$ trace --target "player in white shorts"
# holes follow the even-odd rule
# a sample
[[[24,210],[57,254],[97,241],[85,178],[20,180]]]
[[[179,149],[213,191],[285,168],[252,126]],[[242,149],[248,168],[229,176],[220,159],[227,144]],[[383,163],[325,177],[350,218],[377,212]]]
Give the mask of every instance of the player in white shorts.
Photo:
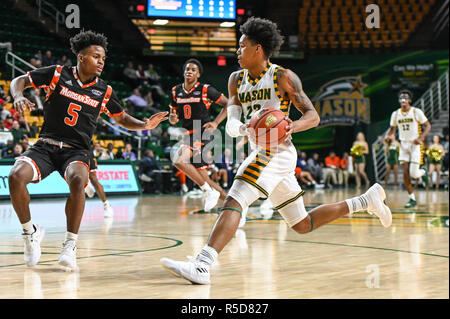
[[[303,192],[294,176],[297,157],[296,150],[291,141],[290,134],[310,129],[318,125],[320,119],[313,105],[304,92],[299,77],[291,71],[270,63],[269,59],[280,47],[283,41],[276,24],[268,20],[251,17],[240,28],[242,35],[237,53],[239,63],[244,70],[233,72],[228,81],[229,93],[226,130],[230,136],[235,137],[248,135],[247,125],[240,121],[243,112],[247,124],[253,113],[262,108],[269,107],[278,108],[288,115],[290,102],[304,115],[295,122],[286,117],[289,124],[287,130],[288,139],[276,148],[268,149],[259,148],[250,140],[252,152],[239,168],[236,176],[206,245],[195,259],[186,262],[173,260],[166,258],[161,259],[163,266],[171,273],[197,284],[210,284],[210,267],[227,243],[231,240],[237,229],[242,211],[259,198],[269,198],[291,228],[301,234],[307,233],[342,216],[358,211],[366,210],[377,215],[384,227],[390,227],[392,220],[390,209],[383,202],[386,197],[384,190],[379,184],[375,184],[363,195],[336,203],[322,205],[307,213],[302,198]]]
[[[415,179],[421,178],[427,187],[429,183],[428,171],[423,165],[423,143],[427,134],[431,129],[431,125],[421,109],[411,106],[412,98],[412,93],[408,90],[401,90],[398,95],[401,108],[398,109],[392,113],[390,121],[390,128],[386,135],[386,139],[392,138],[398,126],[399,131],[400,149],[399,154],[399,160],[403,168],[403,178],[406,189],[409,195],[409,202],[405,205],[405,209],[417,206],[417,202],[414,195],[411,181],[411,177]],[[422,126],[425,127],[422,134]]]

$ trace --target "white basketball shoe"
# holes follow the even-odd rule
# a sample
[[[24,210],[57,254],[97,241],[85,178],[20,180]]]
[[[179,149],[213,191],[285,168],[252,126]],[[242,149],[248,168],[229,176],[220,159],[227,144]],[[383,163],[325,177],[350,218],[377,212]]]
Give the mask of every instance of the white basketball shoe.
[[[74,270],[77,266],[76,257],[76,252],[77,248],[76,243],[74,240],[67,240],[63,243],[61,253],[59,258],[58,263],[62,266],[70,268]]]
[[[220,193],[216,190],[214,189],[210,189],[204,193],[205,200],[204,211],[207,212],[208,212],[217,205],[217,203],[220,197]]]
[[[172,274],[177,277],[183,278],[189,281],[194,284],[198,284],[205,285],[210,284],[210,275],[209,266],[206,264],[198,261],[194,259],[186,262],[182,261],[178,261],[172,260],[168,258],[163,258],[160,260],[164,268],[168,270]]]
[[[40,244],[45,234],[45,229],[35,224],[34,226],[36,230],[31,234],[22,234],[24,241],[24,261],[28,267],[32,267],[38,263],[41,255],[41,251]]]
[[[89,198],[92,198],[94,196],[95,192],[94,188],[92,187],[91,183],[87,183],[89,184],[85,187],[85,192]]]
[[[392,223],[392,216],[391,211],[387,205],[385,205],[384,200],[386,199],[386,195],[384,190],[380,184],[376,183],[368,189],[364,194],[368,200],[368,204],[367,211],[370,214],[374,214],[380,219],[381,223],[384,227],[389,227]]]
[[[112,207],[111,206],[108,201],[106,201],[103,203],[104,211],[104,217],[106,218],[110,218],[114,216],[114,211]]]

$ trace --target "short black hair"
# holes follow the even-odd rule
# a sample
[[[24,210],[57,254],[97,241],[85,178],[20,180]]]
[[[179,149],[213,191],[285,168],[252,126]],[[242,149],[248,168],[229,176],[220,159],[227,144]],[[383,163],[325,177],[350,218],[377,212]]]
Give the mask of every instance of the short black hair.
[[[184,72],[187,65],[187,64],[192,63],[197,65],[199,69],[200,74],[203,74],[203,67],[201,63],[201,62],[196,59],[192,58],[189,59],[184,63],[183,68],[183,72]]]
[[[107,47],[108,43],[107,41],[107,37],[102,34],[96,33],[90,30],[86,31],[82,30],[77,34],[71,38],[70,37],[70,42],[71,50],[76,56],[83,50],[91,46],[92,45],[96,45],[100,46],[104,48],[105,52],[107,52]]]
[[[410,97],[408,98],[412,100],[413,96],[412,92],[410,90],[406,89],[403,89],[398,92],[398,97],[400,97],[400,95],[405,94],[406,94]]]
[[[269,58],[274,54],[278,52],[280,48],[284,41],[284,37],[282,36],[277,24],[269,20],[261,18],[254,17],[250,17],[244,24],[240,26],[240,32],[248,37],[253,43],[261,45],[266,56]]]

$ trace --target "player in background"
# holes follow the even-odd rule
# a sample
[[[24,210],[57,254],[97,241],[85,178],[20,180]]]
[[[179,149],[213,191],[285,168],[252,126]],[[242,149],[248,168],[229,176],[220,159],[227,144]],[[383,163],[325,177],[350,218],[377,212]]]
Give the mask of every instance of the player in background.
[[[97,164],[97,160],[94,156],[93,152],[91,150],[90,154],[89,165],[89,184],[85,187],[85,191],[88,197],[91,198],[94,196],[95,192],[97,193],[103,204],[104,213],[104,217],[109,218],[114,217],[114,211],[109,202],[104,191],[104,187],[102,185],[98,180],[96,171],[97,172],[98,167]],[[91,183],[92,185],[94,188],[91,187]]]
[[[425,185],[429,186],[429,180],[427,168],[423,164],[423,143],[427,135],[431,129],[431,125],[421,109],[411,106],[413,94],[407,89],[398,92],[399,103],[401,107],[392,113],[390,121],[390,127],[386,135],[386,142],[391,139],[394,140],[393,136],[398,126],[399,132],[400,147],[399,154],[399,161],[403,168],[403,174],[404,184],[409,196],[409,202],[403,207],[408,208],[417,207],[417,202],[413,190],[411,178],[417,179],[421,178]],[[425,127],[422,133],[422,126]]]
[[[157,113],[146,121],[139,120],[125,113],[112,87],[99,78],[105,66],[107,46],[107,37],[91,31],[82,31],[70,39],[71,50],[76,55],[77,65],[73,67],[55,65],[36,69],[12,80],[10,88],[14,101],[14,107],[20,113],[28,109],[32,110],[35,105],[22,95],[26,87],[43,88],[47,94],[44,106],[44,121],[37,142],[19,157],[18,156],[9,176],[9,184],[11,201],[23,229],[24,249],[24,261],[28,267],[38,264],[41,254],[40,244],[45,234],[44,228],[32,223],[29,204],[30,198],[27,188],[28,182],[38,183],[56,170],[67,181],[70,191],[65,208],[67,229],[58,262],[61,266],[76,269],[76,243],[85,205],[84,189],[89,179],[89,162],[92,138],[100,112],[110,116],[121,126],[130,130],[146,130],[155,128],[162,121],[166,120],[168,112]]]
[[[169,106],[171,111],[169,117],[169,122],[174,126],[181,120],[183,128],[187,130],[184,136],[179,149],[173,160],[174,166],[192,179],[200,188],[204,193],[205,202],[204,211],[210,211],[217,203],[219,198],[224,200],[226,196],[225,191],[217,184],[210,179],[207,171],[208,165],[204,160],[202,151],[204,145],[211,141],[203,136],[204,130],[214,131],[227,115],[226,109],[228,100],[223,94],[209,84],[200,83],[199,79],[203,71],[203,66],[197,59],[189,59],[184,63],[183,68],[184,82],[173,87],[172,90],[172,99]],[[212,104],[217,104],[223,107],[217,117],[211,122],[210,108]]]
[[[237,52],[239,63],[242,69],[231,74],[228,82],[229,96],[228,115],[226,127],[227,133],[233,137],[248,135],[248,123],[253,113],[262,108],[268,107],[277,108],[285,112],[289,124],[286,133],[289,138],[275,148],[271,149],[257,147],[250,138],[252,152],[240,166],[231,188],[205,246],[195,259],[186,262],[162,258],[161,262],[168,271],[193,283],[210,284],[210,266],[217,260],[218,255],[232,238],[238,227],[242,211],[259,198],[270,198],[272,203],[292,229],[300,234],[308,233],[342,216],[365,210],[379,217],[384,227],[390,227],[392,220],[390,209],[384,204],[385,192],[379,184],[374,184],[365,194],[336,203],[325,204],[315,208],[308,213],[303,202],[303,193],[294,175],[297,157],[297,152],[291,140],[291,134],[307,130],[317,126],[320,121],[319,116],[310,100],[304,92],[299,77],[292,71],[271,63],[269,59],[281,46],[283,39],[275,23],[265,19],[251,17],[239,28],[242,34]],[[293,121],[288,118],[290,102],[303,114],[299,120]],[[246,123],[241,122],[242,111]]]

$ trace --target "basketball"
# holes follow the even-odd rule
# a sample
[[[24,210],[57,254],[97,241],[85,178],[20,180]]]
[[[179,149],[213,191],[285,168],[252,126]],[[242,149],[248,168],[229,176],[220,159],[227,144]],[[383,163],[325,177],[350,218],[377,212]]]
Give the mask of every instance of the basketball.
[[[273,108],[263,108],[255,113],[252,117],[249,124],[250,135],[255,141],[257,145],[268,148],[276,146],[283,142],[286,138],[286,128],[288,124],[285,118],[285,114],[281,110]]]

